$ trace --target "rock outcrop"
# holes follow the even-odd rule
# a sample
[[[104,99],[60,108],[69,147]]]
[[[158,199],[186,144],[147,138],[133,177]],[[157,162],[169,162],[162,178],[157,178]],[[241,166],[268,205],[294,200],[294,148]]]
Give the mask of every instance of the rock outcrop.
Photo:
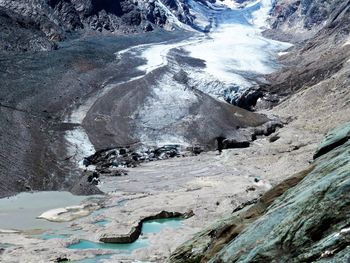
[[[318,0],[314,1],[306,0],[277,0],[274,4],[271,14],[271,23],[273,31],[278,33],[281,38],[290,38],[287,40],[299,41],[308,39],[317,33],[328,21],[339,8],[341,6],[348,1],[336,0]]]
[[[314,159],[321,157],[321,156],[326,154],[331,151],[335,148],[344,144],[350,139],[350,125],[346,124],[342,126],[341,126],[335,130],[328,134],[324,141],[319,147],[314,155]]]
[[[350,164],[349,160],[350,144],[348,140],[344,143],[339,145],[334,143],[348,137],[343,131],[350,128],[349,122],[344,127],[327,136],[326,142],[322,144],[318,152],[326,147],[328,152],[316,159],[309,169],[293,176],[270,190],[255,204],[235,213],[213,226],[196,235],[193,239],[187,242],[173,253],[169,262],[319,262],[345,262],[349,261],[350,230],[349,226],[350,214],[350,185],[349,181],[350,175]],[[329,141],[333,142],[333,147],[329,148]]]

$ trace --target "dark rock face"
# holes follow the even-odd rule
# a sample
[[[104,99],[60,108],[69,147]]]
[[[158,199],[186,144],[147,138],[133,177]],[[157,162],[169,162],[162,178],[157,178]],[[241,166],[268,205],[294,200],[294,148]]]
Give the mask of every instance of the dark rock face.
[[[0,28],[3,35],[0,39],[0,49],[12,51],[23,51],[32,50],[36,51],[45,50],[51,50],[56,48],[55,42],[59,41],[66,38],[68,33],[74,31],[78,31],[82,32],[91,31],[123,33],[129,33],[153,30],[154,26],[170,28],[174,26],[168,18],[170,13],[182,22],[189,24],[193,21],[188,9],[183,1],[176,1],[172,0],[162,1],[142,1],[120,0],[42,0],[38,1],[30,0],[23,1],[15,0],[0,0]]]
[[[54,41],[50,40],[47,35],[43,32],[38,24],[33,23],[31,19],[21,16],[9,10],[0,7],[0,30],[1,34],[0,41],[0,50],[10,51],[14,51],[43,50],[54,50],[57,46]]]
[[[108,13],[113,14],[119,16],[123,15],[124,12],[123,11],[120,1],[108,0],[93,0],[91,1],[92,9],[92,14],[97,14],[101,11],[103,10],[107,12]]]
[[[349,255],[350,233],[349,225],[350,215],[350,164],[349,160],[350,144],[348,141],[334,148],[318,158],[308,170],[293,176],[270,190],[255,204],[242,210],[219,222],[212,227],[198,234],[192,239],[176,250],[170,258],[170,262],[307,262],[346,262],[350,259]],[[348,122],[342,129],[336,130],[328,136],[323,145],[327,146],[329,141],[335,142],[344,137],[344,130],[349,129],[350,125]]]

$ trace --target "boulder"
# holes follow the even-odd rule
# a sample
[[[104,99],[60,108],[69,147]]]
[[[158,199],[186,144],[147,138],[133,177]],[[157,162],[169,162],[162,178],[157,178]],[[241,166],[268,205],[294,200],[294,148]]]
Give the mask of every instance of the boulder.
[[[71,193],[77,195],[97,195],[104,194],[96,185],[96,177],[92,177],[90,182],[89,182],[87,177],[85,176],[83,176],[79,179],[78,179],[74,185],[70,190]]]
[[[347,123],[343,125],[334,130],[327,135],[325,139],[318,148],[315,154],[314,155],[314,159],[315,159],[327,153],[337,147],[340,146],[345,143],[350,139],[350,123]]]

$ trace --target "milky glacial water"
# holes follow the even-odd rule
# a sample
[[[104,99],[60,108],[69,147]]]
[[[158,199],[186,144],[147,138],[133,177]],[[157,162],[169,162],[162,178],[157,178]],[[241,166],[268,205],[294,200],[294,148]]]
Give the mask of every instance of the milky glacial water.
[[[37,229],[59,229],[67,227],[68,223],[56,223],[41,219],[37,219],[37,217],[47,210],[75,205],[77,205],[87,198],[83,196],[75,196],[68,192],[36,192],[34,193],[23,193],[7,198],[0,199],[0,229],[26,230]]]
[[[162,231],[163,229],[168,228],[177,228],[181,227],[183,223],[183,219],[181,218],[168,218],[166,219],[157,219],[144,222],[142,228],[142,234],[154,233],[158,233]]]

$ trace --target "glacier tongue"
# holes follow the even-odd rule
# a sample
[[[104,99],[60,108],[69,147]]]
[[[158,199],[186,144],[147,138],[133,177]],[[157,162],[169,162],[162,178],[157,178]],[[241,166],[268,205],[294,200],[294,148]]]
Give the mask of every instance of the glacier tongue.
[[[237,90],[238,93],[256,84],[252,79],[262,75],[272,73],[277,67],[275,59],[277,53],[290,47],[290,44],[271,40],[264,38],[261,34],[263,24],[262,21],[266,22],[271,4],[271,0],[262,0],[249,5],[243,9],[228,8],[214,11],[210,8],[203,5],[195,10],[202,13],[203,17],[208,17],[215,11],[215,26],[203,41],[184,47],[185,51],[189,52],[190,56],[205,61],[206,66],[204,73],[197,70],[187,71],[192,77],[194,86],[202,91],[221,99],[224,98],[229,90]],[[232,87],[241,87],[238,89],[232,89]]]
[[[246,90],[256,85],[255,80],[265,74],[273,72],[277,67],[275,59],[277,53],[289,47],[289,44],[266,39],[261,34],[259,19],[266,19],[270,2],[266,0],[258,1],[243,8],[229,8],[223,4],[219,5],[207,5],[190,0],[191,12],[197,17],[194,21],[198,27],[204,31],[210,27],[212,32],[197,35],[190,39],[175,43],[169,43],[165,42],[153,45],[143,45],[124,51],[130,55],[145,59],[143,64],[137,68],[145,73],[145,75],[156,74],[155,81],[147,81],[147,92],[144,99],[137,104],[130,118],[135,126],[133,137],[143,145],[154,146],[160,146],[168,144],[177,144],[185,147],[211,140],[222,133],[227,133],[231,128],[226,131],[223,124],[232,121],[223,112],[225,106],[208,100],[217,100],[233,102]],[[184,59],[201,61],[200,66],[189,64],[175,58],[178,54]],[[215,112],[206,114],[204,108],[212,104],[218,108]],[[212,97],[203,97],[202,93]],[[207,127],[198,127],[204,125],[211,125]],[[199,135],[199,130],[205,133]]]
[[[132,145],[132,147],[149,147],[175,144],[184,147],[200,145],[210,149],[214,149],[216,137],[245,139],[246,134],[241,127],[257,126],[267,121],[265,117],[244,111],[222,101],[233,102],[245,91],[256,84],[256,79],[275,70],[277,66],[274,60],[278,53],[288,47],[288,44],[266,39],[261,35],[261,29],[253,23],[257,18],[267,15],[267,11],[260,8],[264,5],[259,2],[240,9],[228,8],[222,5],[206,5],[190,0],[192,11],[196,16],[197,26],[206,30],[210,28],[210,33],[193,33],[187,38],[182,38],[177,41],[156,42],[155,44],[143,44],[126,49],[115,54],[122,61],[138,59],[135,69],[139,72],[138,77],[132,78],[125,82],[118,84],[97,100],[83,121],[93,145],[100,149],[122,145]],[[178,31],[179,35],[184,31]]]

